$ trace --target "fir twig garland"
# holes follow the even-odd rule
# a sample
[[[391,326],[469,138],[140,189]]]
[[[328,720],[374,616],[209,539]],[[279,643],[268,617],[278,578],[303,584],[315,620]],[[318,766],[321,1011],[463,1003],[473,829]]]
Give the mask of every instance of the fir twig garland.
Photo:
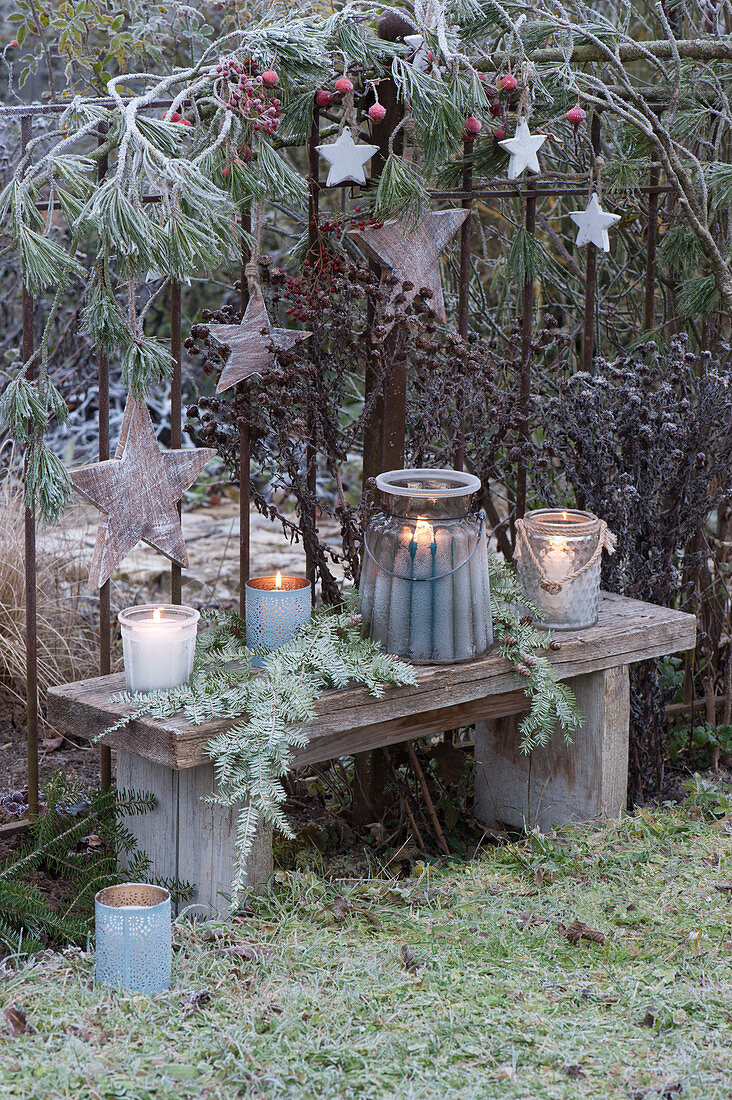
[[[113,700],[133,708],[108,733],[145,714],[161,720],[179,712],[195,725],[216,718],[232,718],[231,728],[209,741],[206,751],[212,760],[218,787],[210,800],[225,807],[239,806],[236,861],[231,898],[232,909],[237,908],[246,885],[246,863],[259,822],[270,822],[288,837],[293,834],[281,808],[286,796],[282,781],[291,764],[294,749],[308,744],[307,725],[314,717],[316,700],[325,690],[341,688],[352,682],[363,684],[375,697],[382,695],[386,686],[416,684],[414,667],[382,652],[377,644],[360,636],[360,619],[351,607],[339,613],[321,609],[295,637],[268,659],[266,669],[259,675],[252,672],[251,661],[255,653],[246,647],[244,621],[233,611],[220,612],[208,617],[213,628],[200,635],[191,683],[174,690],[146,695],[124,693]]]

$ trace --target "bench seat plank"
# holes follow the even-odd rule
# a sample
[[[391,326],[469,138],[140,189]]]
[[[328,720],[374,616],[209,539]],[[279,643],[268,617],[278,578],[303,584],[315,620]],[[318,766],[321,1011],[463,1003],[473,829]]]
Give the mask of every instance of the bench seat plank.
[[[308,728],[310,743],[295,756],[295,765],[319,762],[340,754],[353,753],[485,719],[500,718],[520,712],[526,706],[520,678],[494,648],[486,656],[462,664],[419,666],[417,687],[388,688],[379,700],[360,687],[328,692],[317,702],[317,718]],[[597,625],[589,629],[556,635],[562,649],[547,653],[560,679],[567,679],[693,648],[695,641],[695,616],[604,592]],[[109,745],[179,771],[208,762],[204,750],[208,740],[231,724],[230,718],[193,725],[178,717],[163,722],[141,719],[103,739]],[[49,690],[49,722],[59,730],[93,740],[125,710],[108,702],[112,695],[124,690],[124,677],[120,674],[86,680]]]

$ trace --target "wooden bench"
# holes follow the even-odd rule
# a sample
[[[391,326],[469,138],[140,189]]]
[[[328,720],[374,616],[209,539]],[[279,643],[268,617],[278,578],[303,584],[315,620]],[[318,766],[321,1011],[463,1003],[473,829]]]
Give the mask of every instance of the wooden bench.
[[[488,824],[547,828],[567,821],[619,815],[626,803],[629,714],[628,667],[631,663],[691,649],[695,643],[695,616],[603,593],[599,622],[594,628],[557,635],[562,647],[548,655],[560,679],[570,682],[587,721],[570,747],[559,734],[550,745],[527,756],[519,752],[516,719],[527,708],[520,678],[496,652],[464,664],[420,666],[417,687],[390,688],[377,700],[360,687],[331,692],[320,698],[308,745],[294,755],[295,768],[476,723],[475,805],[477,815]],[[198,885],[198,902],[223,911],[231,878],[236,814],[200,800],[213,790],[213,769],[205,754],[206,741],[230,724],[219,720],[195,726],[177,718],[162,722],[140,719],[104,739],[117,750],[117,785],[155,793],[158,807],[150,814],[130,818],[128,824],[151,859],[156,876],[182,878]],[[64,685],[49,692],[49,721],[59,730],[93,740],[123,712],[108,699],[125,688],[122,674]],[[270,837],[259,836],[248,867],[249,884],[256,889],[266,882],[272,867]]]

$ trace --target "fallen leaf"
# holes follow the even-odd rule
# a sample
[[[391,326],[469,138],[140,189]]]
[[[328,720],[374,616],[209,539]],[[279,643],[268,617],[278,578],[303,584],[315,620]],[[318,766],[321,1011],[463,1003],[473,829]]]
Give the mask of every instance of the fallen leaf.
[[[206,990],[197,990],[190,993],[181,998],[181,1004],[188,1013],[192,1012],[207,1005],[211,1000],[211,994]]]
[[[648,1009],[645,1014],[644,1018],[642,1022],[642,1026],[652,1028],[655,1023],[655,1016],[654,1012]]]
[[[544,881],[544,873],[542,868],[537,868],[534,875],[534,881],[536,886],[541,887]]]
[[[563,1068],[565,1073],[572,1078],[582,1078],[586,1077],[586,1072],[582,1066],[578,1064],[566,1064]]]
[[[332,904],[324,906],[326,912],[330,914],[335,922],[342,923],[353,910],[351,902],[341,896],[337,896]]]
[[[404,943],[401,948],[401,957],[405,969],[411,973],[415,973],[426,964],[422,961],[417,960],[415,953]]]
[[[361,909],[357,911],[364,919],[376,929],[381,929],[382,925],[380,918],[375,911],[368,909]]]
[[[547,923],[547,919],[531,912],[523,911],[519,914],[518,921],[522,928],[531,927],[537,927]]]
[[[22,1007],[11,1005],[4,1009],[3,1013],[6,1023],[6,1029],[10,1031],[15,1037],[23,1034],[30,1030],[28,1026],[26,1014]]]
[[[714,888],[718,891],[722,893],[728,893],[732,894],[732,883],[715,883]]]
[[[569,927],[565,927],[561,922],[558,926],[559,931],[572,945],[577,945],[583,940],[594,942],[600,944],[604,944],[607,939],[606,935],[601,931],[593,929],[585,923],[576,919]]]
[[[56,751],[61,748],[64,742],[64,737],[59,735],[59,736],[44,738],[41,742],[41,749],[46,752],[51,752]]]
[[[66,1034],[71,1035],[85,1042],[90,1042],[94,1037],[94,1033],[87,1028],[80,1025],[70,1024],[65,1029]]]

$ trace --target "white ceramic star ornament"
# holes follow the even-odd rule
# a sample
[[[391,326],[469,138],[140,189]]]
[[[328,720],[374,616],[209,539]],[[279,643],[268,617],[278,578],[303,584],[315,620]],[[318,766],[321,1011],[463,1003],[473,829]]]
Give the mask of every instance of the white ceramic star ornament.
[[[520,118],[514,137],[501,140],[498,144],[510,154],[510,159],[507,174],[508,179],[515,179],[526,169],[533,173],[541,173],[541,168],[536,154],[547,138],[545,134],[531,134],[525,118]]]
[[[430,51],[426,48],[424,36],[416,33],[404,36],[404,43],[410,47],[414,52],[414,56],[412,60],[412,64],[414,68],[420,71],[426,71],[429,67],[431,63]]]
[[[354,142],[350,127],[346,126],[335,142],[318,146],[317,150],[320,155],[330,166],[325,186],[334,186],[348,181],[362,185],[366,183],[365,166],[378,150],[378,146],[362,143],[358,144]]]
[[[596,193],[593,193],[585,210],[571,213],[570,217],[578,227],[578,232],[575,244],[579,246],[592,244],[602,251],[609,252],[610,248],[609,238],[607,230],[620,220],[622,216],[605,212],[601,207]]]

